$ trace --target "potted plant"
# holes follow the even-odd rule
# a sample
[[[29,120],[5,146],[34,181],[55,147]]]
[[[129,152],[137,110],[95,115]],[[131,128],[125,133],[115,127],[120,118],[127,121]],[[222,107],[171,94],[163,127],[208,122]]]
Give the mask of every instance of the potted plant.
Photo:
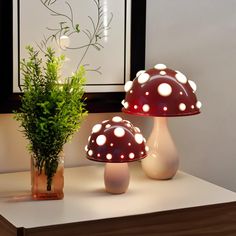
[[[61,68],[64,60],[64,56],[57,57],[54,50],[48,47],[41,58],[40,54],[41,52],[37,51],[32,47],[28,45],[27,50],[29,58],[21,60],[21,70],[24,82],[22,87],[23,93],[21,97],[21,105],[19,111],[15,113],[16,120],[20,122],[24,134],[29,141],[29,150],[31,154],[31,161],[32,195],[33,199],[62,199],[64,195],[63,191],[64,181],[63,173],[64,168],[63,145],[71,139],[72,135],[79,130],[82,121],[87,112],[85,108],[84,98],[83,100],[85,77],[85,72],[83,67],[67,78],[61,78]]]

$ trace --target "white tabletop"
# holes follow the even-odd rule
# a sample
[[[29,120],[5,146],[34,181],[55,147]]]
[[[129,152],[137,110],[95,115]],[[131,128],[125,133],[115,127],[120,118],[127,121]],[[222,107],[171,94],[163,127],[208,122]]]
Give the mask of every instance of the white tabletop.
[[[103,176],[103,165],[72,168],[65,169],[65,196],[63,200],[45,201],[32,201],[30,197],[30,176],[29,172],[23,172],[0,175],[0,214],[16,227],[22,227],[29,228],[93,220],[132,215],[134,215],[178,209],[213,204],[236,201],[236,193],[230,191],[182,172],[178,172],[174,179],[166,181],[160,181],[148,179],[142,171],[140,166],[131,164],[131,176],[130,185],[127,193],[119,195],[113,195],[109,194],[104,191]]]

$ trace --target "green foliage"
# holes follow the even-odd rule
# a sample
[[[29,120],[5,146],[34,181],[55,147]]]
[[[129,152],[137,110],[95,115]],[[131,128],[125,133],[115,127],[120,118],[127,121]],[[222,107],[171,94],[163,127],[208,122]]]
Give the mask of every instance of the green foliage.
[[[40,57],[39,52],[35,51],[33,47],[29,46],[25,49],[27,49],[29,56],[29,60],[23,59],[21,62],[21,71],[24,79],[23,92],[21,99],[22,104],[19,112],[15,113],[16,120],[20,121],[23,131],[29,142],[29,150],[32,152],[36,162],[36,166],[40,173],[44,170],[48,180],[48,190],[50,190],[52,178],[57,170],[59,153],[62,151],[64,145],[80,127],[82,119],[87,113],[83,99],[85,79],[85,72],[83,66],[70,77],[61,82],[60,71],[64,60],[64,56],[55,57],[55,50],[47,48],[44,57]]]

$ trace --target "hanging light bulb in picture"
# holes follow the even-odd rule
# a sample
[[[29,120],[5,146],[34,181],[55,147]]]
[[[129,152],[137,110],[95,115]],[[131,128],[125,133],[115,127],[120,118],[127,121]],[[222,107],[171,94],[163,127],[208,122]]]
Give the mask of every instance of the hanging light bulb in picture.
[[[59,44],[61,49],[66,50],[67,46],[68,48],[70,44],[70,40],[68,36],[64,35],[62,35],[59,40]]]

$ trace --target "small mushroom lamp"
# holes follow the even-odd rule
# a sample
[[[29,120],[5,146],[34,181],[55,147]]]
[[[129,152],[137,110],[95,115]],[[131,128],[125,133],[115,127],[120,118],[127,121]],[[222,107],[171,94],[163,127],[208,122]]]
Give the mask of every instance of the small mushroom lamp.
[[[120,194],[125,192],[128,188],[130,176],[129,172],[128,163],[139,160],[147,156],[147,148],[145,145],[145,140],[142,135],[139,128],[133,126],[129,121],[125,120],[118,116],[114,116],[111,120],[105,120],[100,124],[96,124],[92,129],[92,133],[88,140],[88,144],[85,148],[87,154],[87,158],[93,161],[105,162],[104,178],[105,188],[107,192],[115,194]]]
[[[163,64],[158,64],[146,71],[139,71],[133,81],[128,81],[125,85],[125,89],[126,95],[124,100],[122,101],[123,107],[122,111],[131,115],[150,116],[154,116],[154,126],[147,143],[149,150],[147,157],[142,162],[142,167],[147,176],[154,179],[169,179],[175,176],[179,165],[179,160],[177,150],[169,132],[167,122],[167,117],[186,116],[199,114],[200,112],[201,102],[197,100],[196,93],[197,86],[192,80],[188,80],[185,75],[180,72],[168,68]]]

